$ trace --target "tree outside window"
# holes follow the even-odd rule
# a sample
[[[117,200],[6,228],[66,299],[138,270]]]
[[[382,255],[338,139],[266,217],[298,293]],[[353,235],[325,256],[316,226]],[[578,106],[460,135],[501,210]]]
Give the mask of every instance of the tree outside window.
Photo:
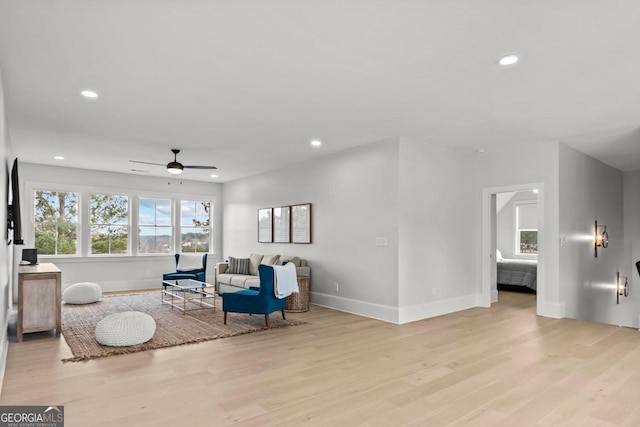
[[[139,198],[139,218],[138,253],[143,254],[149,254],[172,253],[172,231],[171,208],[171,200],[167,199],[143,198]]]
[[[40,255],[77,255],[78,225],[78,194],[71,192],[58,192],[43,190],[34,190],[34,197],[35,247]]]
[[[210,202],[203,201],[181,200],[181,252],[186,253],[209,253],[211,235],[211,223]]]
[[[519,250],[520,254],[537,254],[537,238],[538,230],[520,230],[519,235]]]
[[[537,255],[538,251],[538,244],[537,239],[538,235],[537,224],[537,204],[520,204],[516,206],[516,254],[521,255]]]
[[[120,254],[128,254],[129,219],[129,205],[127,196],[100,194],[90,194],[90,201],[91,243],[91,254],[97,255]]]

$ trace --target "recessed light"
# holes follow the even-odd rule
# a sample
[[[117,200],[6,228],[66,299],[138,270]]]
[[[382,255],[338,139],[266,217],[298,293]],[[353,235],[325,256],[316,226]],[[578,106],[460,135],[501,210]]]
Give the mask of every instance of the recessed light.
[[[63,160],[65,159],[64,156],[61,156],[57,155],[59,156],[54,156],[54,159],[59,160]]]
[[[81,90],[81,95],[87,98],[94,99],[98,97],[98,93],[92,90],[83,90],[82,92]]]
[[[310,144],[315,147],[319,147],[323,144],[322,143],[320,140],[316,139],[315,139],[311,141]]]
[[[509,54],[500,58],[499,63],[499,64],[504,66],[511,65],[515,64],[519,59],[517,55],[515,54]]]
[[[480,148],[476,150],[476,153],[484,153],[486,150],[484,148]]]
[[[539,190],[538,189],[534,189],[531,191],[535,194],[538,194],[539,192]]]
[[[218,175],[217,174],[213,174],[209,176],[212,178],[218,178]]]

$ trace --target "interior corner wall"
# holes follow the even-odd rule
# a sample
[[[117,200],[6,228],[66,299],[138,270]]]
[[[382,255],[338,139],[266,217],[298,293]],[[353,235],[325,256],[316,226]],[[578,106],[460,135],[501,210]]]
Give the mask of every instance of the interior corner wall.
[[[558,258],[559,254],[559,207],[560,203],[559,188],[559,142],[543,142],[534,144],[508,145],[493,148],[477,156],[476,164],[477,168],[475,179],[478,194],[485,189],[501,188],[538,183],[543,186],[538,202],[542,202],[544,222],[543,231],[539,236],[539,247],[538,266],[543,266],[544,274],[543,280],[545,288],[543,294],[539,295],[538,314],[551,317],[564,317],[564,302],[560,299]],[[485,253],[481,244],[476,249],[478,265],[489,261],[489,256],[494,255]],[[481,222],[481,213],[478,211],[477,222]],[[481,229],[477,240],[481,241]]]
[[[468,152],[402,137],[400,141],[399,224],[399,240],[400,324],[474,307],[480,284],[476,248],[479,237],[477,215],[480,198],[474,187],[475,178],[475,158]]]
[[[213,221],[214,245],[214,253],[208,255],[207,276],[212,283],[215,279],[215,263],[221,259],[222,244],[220,237],[222,233],[222,215],[221,211],[222,185],[216,183],[156,177],[36,164],[20,163],[20,184],[22,192],[23,233],[26,247],[34,247],[33,221],[25,213],[30,212],[32,202],[25,188],[31,186],[68,189],[86,189],[102,191],[118,191],[131,197],[146,196],[171,198],[175,200],[185,197],[194,198],[205,197],[214,201]],[[50,258],[39,255],[39,262],[54,262],[62,271],[62,290],[74,283],[87,281],[99,283],[104,292],[157,288],[162,274],[175,270],[175,261],[173,254],[159,255],[76,257],[60,257]]]
[[[2,79],[2,75],[0,71],[0,159],[2,166],[2,175],[0,187],[0,198],[3,202],[0,212],[0,222],[3,235],[3,240],[0,246],[0,387],[1,387],[6,365],[6,358],[9,344],[8,339],[8,326],[12,303],[12,297],[11,293],[14,268],[13,255],[14,247],[6,244],[7,216],[7,210],[5,202],[7,199],[7,192],[10,164],[13,159],[13,154],[9,136],[7,114],[5,106]]]
[[[622,275],[629,277],[630,291],[628,298],[623,299],[622,304],[626,307],[631,309],[630,317],[637,322],[640,314],[640,274],[635,264],[640,260],[640,170],[636,171],[623,173],[623,190],[624,238],[624,251],[625,255],[620,261],[620,271]],[[635,326],[639,324],[631,323]]]
[[[311,271],[311,301],[316,304],[392,322],[398,322],[398,139],[367,144],[273,171],[223,184],[223,253],[225,257],[248,257],[251,253],[268,254],[295,255],[308,260]],[[257,243],[257,209],[292,205],[302,203],[312,203],[312,244]],[[377,237],[386,238],[387,246],[376,246]]]
[[[623,176],[622,172],[561,143],[560,149],[560,281],[563,300],[566,302],[566,317],[587,321],[592,321],[627,326],[638,326],[637,308],[640,296],[631,294],[629,298],[622,298],[620,305],[616,304],[615,289],[616,271],[629,277],[628,263],[623,259],[624,247],[623,198]],[[593,245],[596,219],[600,225],[606,225],[609,236],[609,248],[599,248],[596,259]]]

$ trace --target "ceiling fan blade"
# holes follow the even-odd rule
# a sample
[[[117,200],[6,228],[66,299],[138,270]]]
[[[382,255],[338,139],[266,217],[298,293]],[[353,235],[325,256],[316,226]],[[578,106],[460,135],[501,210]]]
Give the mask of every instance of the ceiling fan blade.
[[[162,166],[166,166],[166,164],[160,164],[156,163],[148,162],[143,161],[129,160],[130,162],[137,163],[153,165]]]
[[[183,165],[184,168],[195,169],[217,169],[217,167],[215,166],[206,166],[188,165]]]

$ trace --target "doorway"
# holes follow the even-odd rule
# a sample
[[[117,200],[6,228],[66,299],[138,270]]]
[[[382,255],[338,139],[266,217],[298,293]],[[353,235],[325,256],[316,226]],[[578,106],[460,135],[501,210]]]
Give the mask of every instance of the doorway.
[[[544,248],[545,244],[544,233],[544,183],[532,183],[510,186],[486,188],[482,190],[482,261],[481,266],[482,280],[479,306],[490,307],[492,303],[497,302],[498,295],[496,286],[497,280],[496,274],[497,266],[496,254],[497,244],[497,212],[496,201],[499,194],[509,193],[530,192],[537,190],[537,250],[538,254],[537,271],[536,314],[542,315],[544,309],[543,305],[545,288],[544,284]]]

